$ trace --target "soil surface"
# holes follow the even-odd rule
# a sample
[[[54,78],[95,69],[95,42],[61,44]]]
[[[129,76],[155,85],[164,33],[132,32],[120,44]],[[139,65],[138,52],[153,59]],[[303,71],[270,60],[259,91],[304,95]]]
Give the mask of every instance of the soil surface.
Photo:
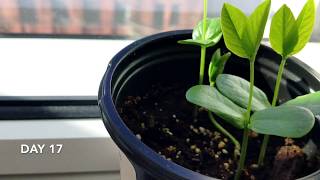
[[[205,175],[221,179],[232,179],[235,173],[237,166],[237,160],[234,156],[234,146],[230,140],[213,127],[209,119],[205,109],[197,108],[185,100],[185,93],[188,88],[178,84],[158,84],[152,86],[146,94],[139,96],[127,96],[118,106],[118,110],[127,125],[133,132],[140,139],[165,159],[172,161],[184,167]],[[320,169],[320,153],[316,150],[316,154],[312,153],[310,157],[306,155],[303,150],[309,139],[308,135],[301,139],[286,139],[272,136],[267,151],[264,168],[258,168],[256,163],[262,140],[262,136],[252,132],[251,134],[246,163],[246,169],[243,174],[243,179],[257,180],[290,180],[302,177]],[[219,122],[241,142],[242,131],[238,130],[223,122],[216,117]],[[194,113],[196,108],[199,113]],[[196,118],[193,114],[197,114]]]

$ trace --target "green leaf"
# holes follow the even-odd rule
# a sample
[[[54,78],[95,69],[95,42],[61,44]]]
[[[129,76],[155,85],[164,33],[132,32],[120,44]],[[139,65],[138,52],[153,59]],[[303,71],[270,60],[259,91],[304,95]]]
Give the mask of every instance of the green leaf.
[[[235,54],[240,57],[247,58],[249,58],[252,53],[249,46],[248,48],[246,45],[245,39],[243,39],[244,34],[248,34],[244,31],[246,31],[247,18],[246,16],[242,11],[235,7],[227,3],[226,2],[223,6],[221,14],[221,27],[223,34],[225,43],[228,49]]]
[[[315,122],[315,118],[311,111],[307,109],[302,107],[290,106],[280,106],[278,107],[270,108],[260,111],[254,113],[251,117],[250,122],[248,128],[258,133],[264,134],[273,135],[284,137],[299,138],[307,134],[313,127]]]
[[[213,42],[215,45],[221,39],[222,35],[221,27],[220,22],[220,18],[214,18],[212,19],[207,19],[206,21],[207,27],[204,35],[203,28],[203,21],[200,21],[196,27],[195,28],[192,35],[192,39],[197,40],[202,40],[203,34],[204,36],[204,40],[209,40]]]
[[[299,96],[294,99],[290,100],[283,104],[283,105],[300,106],[307,108],[312,111],[314,115],[320,115],[320,91],[312,93],[305,95]]]
[[[233,103],[233,102],[221,94],[218,90],[213,87],[212,87],[205,85],[198,85],[192,87],[187,91],[186,96],[187,100],[192,103],[205,108],[213,112],[227,122],[236,127],[239,128],[243,129],[244,127],[245,116],[246,110]]]
[[[248,17],[239,9],[227,3],[225,3],[222,9],[221,16],[221,26],[224,38],[225,43],[228,49],[238,56],[245,58],[252,59],[256,54],[263,36],[264,31],[270,9],[271,0],[266,0],[258,6],[252,14]]]
[[[295,19],[290,9],[285,5],[280,8],[274,16],[272,20],[270,32],[270,40],[272,47],[276,52],[285,57],[298,53],[306,44],[309,40],[312,33],[315,20],[315,6],[313,0],[308,0],[296,20]]]
[[[270,33],[270,40],[272,48],[279,54],[283,57],[286,57],[292,54],[293,50],[295,46],[298,41],[298,32],[296,22],[294,16],[289,8],[285,5],[283,5],[275,14],[272,19]]]
[[[179,40],[178,43],[183,44],[191,45],[202,46],[209,47],[215,44],[211,42],[213,41],[205,40],[198,40],[188,39],[186,40]]]
[[[302,105],[307,104],[320,105],[320,91],[318,91],[313,93],[312,93],[296,97],[295,99],[290,100],[285,103],[287,105]]]
[[[265,1],[259,5],[249,17],[247,27],[248,25],[248,32],[250,40],[253,44],[253,46],[257,48],[260,46],[261,40],[262,40],[265,28],[267,22],[271,4],[271,0],[267,0]]]
[[[220,49],[217,49],[213,55],[211,59],[211,61],[209,65],[208,72],[208,73],[210,84],[214,84],[218,75],[222,73],[223,73],[225,65],[228,59],[230,58],[231,54],[229,52],[221,56],[221,52]]]
[[[207,19],[206,21],[207,27],[204,34],[203,29],[203,20],[199,22],[195,28],[194,29],[192,35],[192,39],[182,40],[178,41],[178,43],[184,44],[188,44],[202,46],[209,47],[214,45],[218,43],[220,40],[222,36],[222,34],[220,22],[220,18],[215,18],[211,19]],[[204,35],[204,39],[203,40],[203,35]]]
[[[298,30],[298,35],[299,39],[294,49],[292,54],[295,54],[299,52],[306,44],[309,40],[312,33],[315,20],[315,7],[314,0],[308,0],[299,15],[296,22]]]
[[[216,82],[217,87],[220,92],[234,102],[240,106],[244,108],[247,108],[248,104],[250,87],[250,83],[246,80],[237,76],[232,75],[228,74],[220,74],[217,79]],[[256,87],[254,87],[253,97],[252,102],[252,111],[257,111],[265,109],[271,107],[271,104],[270,104],[266,95],[262,90]]]

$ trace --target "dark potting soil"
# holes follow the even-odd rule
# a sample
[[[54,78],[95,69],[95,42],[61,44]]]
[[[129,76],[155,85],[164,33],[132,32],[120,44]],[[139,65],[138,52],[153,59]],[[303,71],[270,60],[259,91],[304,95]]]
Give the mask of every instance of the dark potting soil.
[[[152,86],[146,94],[139,96],[128,96],[118,105],[118,110],[122,118],[128,126],[138,138],[164,158],[182,166],[205,175],[221,179],[233,179],[237,166],[237,161],[234,157],[234,146],[231,141],[217,130],[211,123],[208,117],[205,109],[198,109],[198,113],[194,113],[195,109],[193,105],[186,101],[185,94],[188,88],[178,84],[158,84]],[[256,164],[258,157],[262,136],[255,133],[251,133],[247,156],[247,163],[246,169],[243,174],[243,179],[276,180],[289,180],[305,176],[315,171],[320,168],[320,156],[319,152],[314,158],[308,160],[302,149],[308,141],[308,136],[301,139],[286,139],[272,136],[269,143],[264,167],[259,169]],[[219,122],[241,142],[242,136],[242,131],[236,129],[216,118]],[[197,114],[196,118],[193,114]]]

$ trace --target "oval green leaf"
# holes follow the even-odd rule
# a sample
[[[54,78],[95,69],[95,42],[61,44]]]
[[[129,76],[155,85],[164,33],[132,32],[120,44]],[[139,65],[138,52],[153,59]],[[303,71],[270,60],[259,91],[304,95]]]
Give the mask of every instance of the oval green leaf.
[[[204,34],[203,29],[203,20],[199,22],[197,26],[195,27],[193,31],[192,38],[194,40],[203,40],[202,38],[203,36],[204,35],[204,40],[208,41],[212,42],[213,45],[217,43],[218,43],[222,36],[222,34],[220,22],[220,18],[214,18],[212,19],[207,19],[206,21],[207,27]]]
[[[221,27],[223,34],[225,43],[228,49],[235,54],[240,57],[245,58],[249,58],[251,54],[251,50],[250,47],[246,46],[246,39],[243,38],[244,34],[248,34],[244,31],[246,31],[247,19],[246,15],[240,10],[237,8],[227,3],[226,2],[223,6],[221,14]]]
[[[283,5],[275,14],[272,19],[270,31],[270,42],[273,49],[279,54],[283,57],[286,57],[292,54],[293,50],[295,46],[298,41],[298,33],[296,24],[294,16],[290,9],[290,8],[285,5]]]
[[[278,107],[270,108],[260,111],[254,113],[251,117],[250,122],[248,127],[252,130],[258,133],[264,134],[273,135],[284,137],[299,138],[307,134],[313,127],[315,122],[315,118],[311,111],[307,109],[302,107],[290,106],[280,106]]]
[[[213,42],[212,44],[212,41],[206,40],[198,40],[188,39],[186,40],[179,40],[178,43],[183,44],[192,45],[201,46],[208,47],[212,46]]]
[[[320,115],[320,91],[319,91],[305,95],[299,96],[294,99],[290,100],[283,104],[283,105],[300,106],[307,108],[312,111],[313,114],[316,115]]]
[[[192,103],[205,108],[213,112],[224,120],[237,128],[243,129],[244,127],[245,116],[246,110],[233,103],[233,102],[221,94],[218,90],[213,87],[212,87],[205,85],[199,85],[191,87],[187,92],[186,95],[187,100]]]
[[[217,79],[216,81],[216,85],[219,91],[225,96],[240,106],[244,108],[248,107],[249,94],[250,88],[250,82],[240,77],[228,74],[220,74]],[[252,111],[257,111],[265,109],[271,106],[265,93],[260,89],[254,86],[254,90],[252,102]]]
[[[227,3],[225,3],[222,9],[221,16],[221,26],[226,46],[232,52],[238,56],[245,58],[251,59],[255,56],[260,45],[262,39],[270,8],[271,0],[266,0],[258,6],[252,14],[248,17],[239,9]]]
[[[307,2],[300,13],[297,19],[296,23],[298,31],[298,37],[299,37],[298,41],[295,46],[293,51],[292,54],[295,54],[299,52],[306,44],[309,40],[311,36],[313,29],[313,28],[315,21],[315,7],[314,0],[308,0]]]
[[[203,28],[203,20],[199,22],[195,28],[194,29],[192,35],[192,39],[182,40],[178,41],[178,43],[182,44],[186,44],[202,46],[209,47],[214,45],[218,43],[220,40],[222,36],[222,34],[220,22],[220,18],[211,18],[206,20],[206,28],[205,33],[204,35]],[[204,40],[203,38],[202,36],[204,36]]]
[[[248,31],[249,37],[254,47],[255,47],[257,51],[259,47],[264,33],[265,28],[268,18],[271,4],[271,0],[265,0],[264,2],[259,5],[249,17],[248,20]]]

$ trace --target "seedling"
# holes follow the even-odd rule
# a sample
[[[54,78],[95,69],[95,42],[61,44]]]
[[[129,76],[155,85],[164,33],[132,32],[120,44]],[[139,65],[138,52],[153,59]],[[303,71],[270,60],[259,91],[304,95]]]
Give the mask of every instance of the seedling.
[[[269,102],[267,97],[262,90],[254,86],[254,65],[256,57],[263,35],[270,9],[271,1],[266,0],[258,6],[250,16],[246,16],[241,10],[229,4],[225,3],[222,10],[221,17],[221,28],[218,19],[206,20],[207,6],[207,0],[204,4],[205,9],[204,18],[196,27],[193,32],[193,39],[179,41],[180,43],[197,45],[201,47],[201,54],[199,78],[199,85],[193,87],[188,90],[186,94],[187,100],[197,105],[205,108],[209,110],[208,114],[210,119],[217,129],[230,138],[235,145],[235,152],[240,149],[240,145],[237,140],[216,121],[212,112],[236,128],[243,129],[243,137],[240,158],[237,172],[234,179],[239,179],[244,166],[248,142],[248,135],[250,130],[265,135],[258,162],[260,166],[263,161],[269,137],[269,135],[274,135],[284,137],[298,138],[304,136],[313,128],[315,120],[315,116],[320,116],[320,92],[318,92],[298,97],[280,106],[276,107],[281,80],[287,58],[301,50],[309,40],[314,22],[315,10],[313,0],[308,0],[296,21],[291,11],[286,5],[282,6],[272,19],[270,34],[270,39],[272,48],[283,57],[280,65],[274,92],[272,103]],[[222,73],[226,62],[230,57],[229,53],[222,55],[219,48],[213,55],[209,66],[208,73],[210,85],[203,85],[203,80],[205,60],[206,48],[215,45],[221,38],[221,29],[224,36],[225,44],[229,50],[238,56],[249,60],[250,64],[250,82],[236,76]]]
[[[221,56],[221,50],[219,49],[217,49],[213,55],[210,62],[208,70],[208,77],[210,84],[211,87],[213,87],[215,83],[218,76],[219,75],[224,71],[224,67],[228,59],[230,58],[231,54],[230,52],[226,53]],[[222,133],[229,138],[234,145],[235,146],[234,153],[234,159],[237,159],[238,155],[240,155],[240,151],[241,147],[239,141],[229,132],[221,125],[218,122],[214,117],[215,116],[211,113],[213,112],[208,111],[208,116],[213,125]]]
[[[204,74],[205,68],[206,48],[213,46],[219,42],[222,36],[222,33],[220,23],[220,18],[208,19],[207,16],[207,0],[204,0],[204,7],[203,20],[199,22],[197,26],[194,29],[192,35],[192,39],[177,41],[182,44],[187,44],[199,46],[201,47],[200,67],[199,74],[199,84],[203,84]],[[231,57],[231,53],[227,53],[221,56],[221,52],[219,48],[212,56],[208,71],[209,81],[211,86],[213,86],[217,76],[223,72],[226,61]],[[231,139],[235,146],[234,156],[237,157],[240,152],[240,143],[225,129],[216,121],[212,113],[208,112],[209,118],[215,127],[222,133]]]
[[[276,106],[280,85],[285,64],[288,57],[293,55],[299,52],[306,44],[309,40],[312,32],[315,18],[315,6],[313,0],[308,0],[296,20],[291,11],[290,8],[284,5],[276,12],[272,20],[270,32],[270,40],[272,48],[279,54],[280,54],[282,58],[277,77],[273,98],[272,103],[272,107]],[[261,148],[259,156],[258,164],[262,166],[265,155],[267,146],[269,139],[269,135],[265,135]]]
[[[251,15],[247,17],[242,11],[235,7],[229,4],[225,3],[222,9],[221,18],[221,26],[223,33],[225,43],[228,49],[232,52],[240,57],[247,58],[250,63],[250,76],[249,99],[247,105],[247,109],[244,122],[244,127],[243,138],[241,148],[241,153],[237,173],[236,171],[235,179],[239,179],[244,166],[245,161],[249,135],[249,131],[248,127],[249,123],[253,97],[254,89],[254,65],[257,52],[260,46],[270,9],[271,1],[267,0],[257,7]]]
[[[264,92],[258,88],[254,86],[254,67],[255,57],[261,41],[264,29],[270,8],[270,0],[266,0],[248,17],[243,14],[240,10],[228,4],[224,4],[221,17],[222,29],[226,46],[234,53],[241,57],[249,59],[250,65],[250,82],[237,76],[225,74],[220,74],[214,83],[217,87],[202,85],[198,85],[191,88],[187,92],[186,97],[190,102],[203,107],[213,112],[218,116],[235,127],[240,129],[244,129],[243,139],[239,164],[235,179],[239,179],[244,165],[247,147],[249,129],[261,134],[274,135],[284,137],[298,138],[304,136],[313,128],[315,121],[315,116],[320,116],[320,92],[318,92],[298,97],[280,106],[276,106],[281,79],[287,57],[299,52],[309,40],[312,30],[314,19],[314,4],[313,0],[308,0],[297,20],[295,20],[289,8],[283,6],[275,15],[272,21],[270,36],[272,46],[282,57],[277,79],[272,103],[270,104]],[[265,151],[266,145],[261,150]]]
[[[178,42],[182,44],[187,44],[199,46],[201,47],[200,67],[199,74],[199,84],[203,84],[203,83],[205,68],[206,49],[209,47],[213,46],[217,43],[218,43],[222,36],[222,33],[220,25],[220,20],[219,18],[215,18],[211,19],[207,18],[207,0],[204,0],[204,9],[203,18],[194,29],[192,35],[192,39],[183,40],[179,41]]]

